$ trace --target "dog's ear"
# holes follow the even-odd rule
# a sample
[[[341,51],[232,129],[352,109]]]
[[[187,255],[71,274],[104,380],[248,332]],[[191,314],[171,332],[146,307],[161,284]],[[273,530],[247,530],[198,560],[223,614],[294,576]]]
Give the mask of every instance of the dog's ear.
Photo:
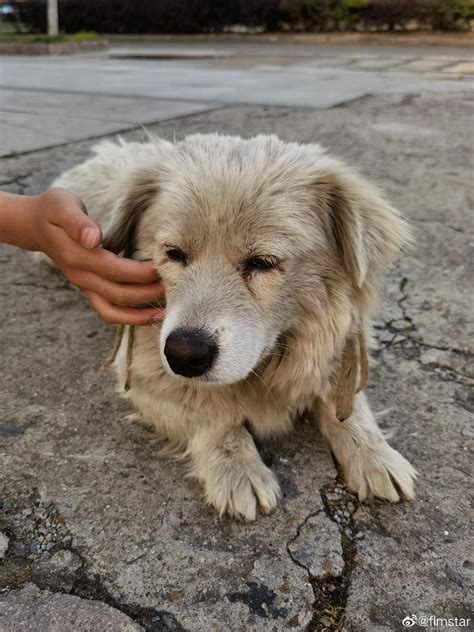
[[[347,273],[356,287],[360,288],[369,274],[378,272],[404,247],[411,243],[410,229],[398,212],[385,201],[378,190],[362,178],[351,173],[345,167],[335,167],[320,173],[314,183],[318,210],[318,215],[322,216],[329,239],[334,243]]]
[[[138,226],[143,215],[159,191],[157,174],[147,170],[141,169],[130,175],[125,183],[123,192],[116,207],[113,209],[111,221],[106,229],[102,246],[106,249],[118,254],[122,253],[125,256],[130,257],[136,249],[136,235]]]

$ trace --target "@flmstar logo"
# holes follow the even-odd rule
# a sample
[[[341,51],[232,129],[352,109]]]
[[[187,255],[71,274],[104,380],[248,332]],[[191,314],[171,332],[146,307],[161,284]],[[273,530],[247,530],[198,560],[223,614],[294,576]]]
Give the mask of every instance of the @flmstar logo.
[[[405,617],[402,621],[402,626],[409,628],[417,625],[423,627],[446,627],[450,628],[455,627],[456,629],[459,627],[469,627],[471,620],[470,618],[448,617],[440,617],[433,615],[410,615]]]
[[[402,621],[402,625],[405,627],[413,627],[415,624],[416,626],[417,619],[415,615],[405,617]]]

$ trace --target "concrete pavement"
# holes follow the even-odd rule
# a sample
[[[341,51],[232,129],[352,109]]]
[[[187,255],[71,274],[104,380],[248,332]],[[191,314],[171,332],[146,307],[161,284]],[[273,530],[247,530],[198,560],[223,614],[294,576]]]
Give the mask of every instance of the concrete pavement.
[[[240,43],[196,43],[192,46],[161,42],[157,44],[112,44],[109,54],[64,58],[6,57],[0,64],[1,155],[31,150],[132,128],[138,125],[212,109],[216,107],[250,104],[310,108],[333,107],[370,94],[448,93],[473,91],[471,48],[420,47],[416,48],[290,45]]]
[[[472,248],[474,241],[472,215],[472,110],[465,80],[444,81],[453,88],[437,93],[424,87],[432,80],[423,76],[414,92],[377,93],[330,108],[292,108],[263,105],[219,107],[149,126],[152,131],[171,139],[193,132],[276,133],[291,141],[320,142],[384,187],[391,200],[411,219],[418,245],[392,268],[386,279],[384,300],[378,315],[369,396],[391,441],[419,470],[416,501],[408,504],[360,503],[347,491],[313,419],[301,419],[292,437],[262,446],[265,461],[275,470],[284,491],[283,501],[275,513],[249,525],[221,519],[203,505],[198,484],[184,479],[184,466],[161,457],[155,434],[125,418],[130,409],[115,396],[113,376],[97,372],[112,345],[113,331],[97,319],[79,293],[71,290],[59,275],[33,266],[29,255],[5,246],[0,248],[1,343],[0,496],[3,511],[0,520],[0,631],[36,631],[38,620],[47,632],[114,630],[336,630],[382,632],[403,630],[402,620],[409,615],[470,618],[474,567],[469,519],[472,472]],[[22,193],[42,191],[59,172],[86,158],[94,139],[83,139],[2,159],[0,188]],[[83,94],[73,91],[54,99],[55,91],[39,90],[61,116],[61,98],[87,100]],[[89,111],[105,118],[99,95]],[[120,109],[120,100],[107,93],[107,106]],[[124,132],[127,138],[143,138],[141,129]]]

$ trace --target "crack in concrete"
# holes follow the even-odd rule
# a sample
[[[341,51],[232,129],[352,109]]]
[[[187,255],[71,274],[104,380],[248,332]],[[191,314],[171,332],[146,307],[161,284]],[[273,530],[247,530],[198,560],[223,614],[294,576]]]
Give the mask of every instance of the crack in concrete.
[[[408,338],[391,346],[397,346],[408,355],[409,359],[417,360],[420,363],[423,370],[432,370],[437,374],[441,371],[447,373],[451,380],[457,381],[465,385],[470,385],[474,379],[474,375],[460,371],[452,366],[435,360],[428,361],[424,363],[420,361],[420,355],[422,354],[416,355],[410,352],[410,345],[414,345],[419,350],[430,349],[440,351],[449,351],[455,354],[465,355],[469,358],[473,355],[468,352],[464,353],[454,349],[433,346]]]
[[[424,363],[420,361],[420,356],[423,351],[430,350],[453,353],[455,355],[459,355],[469,360],[472,360],[474,354],[466,350],[450,347],[432,345],[413,338],[408,335],[400,340],[390,341],[387,343],[381,343],[385,350],[393,350],[397,348],[404,352],[407,359],[419,361],[423,370],[435,370],[444,371],[450,374],[453,380],[457,380],[464,384],[466,380],[468,385],[474,379],[474,375],[462,372],[450,365],[434,360]],[[416,353],[411,352],[412,348],[416,348]]]
[[[430,223],[437,224],[444,227],[456,232],[460,234],[466,234],[464,230],[446,223],[439,220],[419,218],[418,219],[410,218],[410,222],[419,223]]]
[[[309,519],[317,515],[323,511],[322,509],[318,509],[307,514],[301,523],[297,526],[295,535],[286,544],[286,550],[289,557],[295,565],[306,571],[310,585],[311,585],[313,593],[313,607],[312,605],[313,614],[312,618],[307,627],[307,631],[316,630],[314,626],[317,622],[315,619],[318,614],[316,610],[317,602],[318,601],[317,594],[309,568],[297,559],[296,558],[290,548],[291,546],[300,536],[302,528],[306,525]]]
[[[474,353],[466,349],[462,349],[454,347],[437,345],[433,345],[416,339],[409,338],[410,341],[419,346],[430,349],[441,351],[452,352],[452,353],[461,355],[469,359],[474,359]],[[398,342],[394,344],[399,344]]]
[[[381,346],[389,350],[395,347],[408,349],[408,345],[413,345],[422,351],[430,349],[443,352],[447,352],[464,357],[468,360],[473,359],[474,355],[470,350],[455,347],[439,345],[435,345],[427,343],[413,335],[417,328],[413,318],[408,313],[405,302],[408,298],[408,294],[406,290],[408,278],[404,276],[400,282],[399,289],[402,297],[396,302],[401,311],[401,318],[395,318],[389,321],[384,322],[383,326],[375,326],[375,329],[381,331],[388,331],[393,334],[392,339],[386,342],[381,341]],[[448,364],[433,361],[422,365],[423,370],[437,369],[446,371],[462,381],[465,380],[471,380],[474,376],[462,372]],[[419,355],[410,354],[410,358],[419,361]],[[397,327],[395,323],[399,323],[402,325]]]
[[[310,570],[304,564],[297,560],[290,549],[291,545],[296,541],[301,534],[301,530],[307,523],[309,519],[317,515],[323,511],[322,509],[318,509],[309,513],[297,527],[296,530],[296,534],[287,542],[286,547],[287,552],[289,556],[296,565],[304,569],[308,572],[308,576],[311,580]]]
[[[338,632],[344,628],[345,617],[352,572],[355,563],[357,551],[355,539],[356,535],[352,517],[359,504],[357,497],[345,488],[344,477],[341,467],[334,458],[337,474],[331,489],[329,486],[323,487],[320,491],[325,513],[333,521],[337,524],[340,531],[343,563],[343,570],[335,577],[330,577],[313,585],[316,597],[315,604],[315,617],[308,628],[308,632],[318,632],[326,629],[332,632]],[[340,499],[334,500],[336,489],[340,491]],[[336,510],[337,502],[341,505]]]
[[[66,548],[59,551],[67,551],[71,553],[81,561],[81,566],[75,573],[74,583],[71,589],[63,589],[58,584],[59,578],[41,577],[41,572],[35,571],[33,579],[31,575],[33,570],[31,564],[26,565],[24,575],[13,577],[7,586],[3,586],[2,590],[18,589],[26,583],[32,580],[41,590],[47,590],[53,593],[68,594],[76,596],[86,600],[93,600],[104,603],[125,614],[136,623],[140,625],[148,632],[185,632],[185,628],[181,625],[173,614],[167,611],[143,607],[120,601],[112,596],[97,575],[90,577],[87,572],[87,564],[79,552],[73,548]]]
[[[407,300],[408,296],[405,291],[405,288],[408,282],[408,277],[403,277],[400,282],[399,289],[401,296],[397,301],[397,304],[400,309],[402,316],[385,321],[382,327],[375,325],[374,329],[381,331],[388,331],[393,334],[392,339],[387,342],[381,342],[382,346],[389,348],[400,341],[396,339],[402,335],[404,340],[409,338],[409,333],[416,329],[416,328],[411,317],[407,314],[406,307],[402,304]],[[396,327],[394,323],[402,323],[402,327]],[[404,322],[408,324],[403,325]]]
[[[185,632],[185,628],[179,622],[173,614],[167,611],[127,603],[114,597],[105,586],[98,574],[89,574],[87,562],[83,555],[74,547],[66,544],[64,536],[53,542],[51,550],[33,549],[33,554],[26,554],[32,549],[28,542],[34,535],[26,528],[24,533],[19,535],[2,520],[0,526],[8,536],[10,541],[6,555],[2,561],[2,571],[0,575],[0,591],[19,589],[28,582],[32,582],[40,588],[54,593],[69,594],[88,600],[93,600],[104,603],[124,613],[148,632]],[[57,516],[57,522],[63,526],[64,533],[69,533],[60,515],[52,503],[44,505],[35,494],[28,501],[27,516],[35,531],[43,529],[45,520],[47,527],[53,515]],[[39,522],[38,512],[42,517]],[[54,559],[59,557],[60,562]]]
[[[408,277],[403,277],[400,282],[399,286],[399,290],[401,294],[401,298],[396,302],[401,310],[403,319],[411,323],[413,322],[411,317],[407,313],[406,307],[402,304],[408,299],[408,295],[405,289],[408,283]]]
[[[77,572],[75,581],[70,593],[84,599],[90,599],[91,597],[98,601],[105,603],[129,616],[134,622],[139,624],[148,632],[185,632],[185,628],[181,625],[173,614],[167,611],[144,607],[130,604],[120,601],[111,595],[97,574],[90,576],[87,571],[87,564],[83,557],[75,550],[76,555],[78,555],[82,562],[82,566]]]
[[[410,323],[410,327],[405,330],[406,338],[411,340],[414,343],[425,347],[443,351],[449,351],[472,357],[474,354],[467,350],[454,347],[450,347],[438,345],[432,345],[417,339],[410,336],[410,331],[416,330],[416,326],[412,317],[408,315],[406,306],[403,304],[408,298],[408,293],[405,291],[408,284],[408,277],[403,277],[399,285],[399,289],[402,296],[397,302],[402,312],[402,319]]]
[[[323,509],[314,510],[307,514],[297,527],[295,535],[287,542],[286,550],[293,563],[305,570],[312,588],[314,597],[312,618],[307,627],[307,632],[319,632],[323,630],[334,632],[338,632],[343,629],[351,575],[356,556],[355,533],[352,517],[358,506],[358,499],[346,489],[343,482],[343,475],[339,465],[335,462],[338,473],[332,483],[327,485],[320,490],[321,497],[323,504]],[[343,566],[342,571],[335,574],[329,573],[316,576],[311,572],[311,568],[302,558],[298,559],[291,548],[301,535],[304,528],[311,519],[323,513],[336,524],[340,532],[340,538]]]
[[[26,174],[18,174],[12,178],[1,181],[0,184],[2,187],[9,186],[13,185],[19,187],[19,194],[24,195],[27,188],[27,184],[22,181],[32,176],[32,174],[28,173]]]

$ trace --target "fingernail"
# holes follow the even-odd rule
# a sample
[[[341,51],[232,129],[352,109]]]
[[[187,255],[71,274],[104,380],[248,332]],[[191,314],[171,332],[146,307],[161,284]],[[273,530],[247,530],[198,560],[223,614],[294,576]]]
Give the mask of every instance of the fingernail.
[[[151,318],[151,322],[155,322],[162,321],[164,318],[164,313],[165,312],[162,311],[158,312],[154,315]]]
[[[87,227],[82,230],[81,235],[81,243],[84,247],[88,248],[92,248],[98,245],[99,238],[99,234],[97,229],[91,227]]]
[[[159,276],[155,266],[154,262],[150,260],[147,260],[143,262],[143,263],[147,264],[147,268],[148,267],[154,272],[157,277]]]

